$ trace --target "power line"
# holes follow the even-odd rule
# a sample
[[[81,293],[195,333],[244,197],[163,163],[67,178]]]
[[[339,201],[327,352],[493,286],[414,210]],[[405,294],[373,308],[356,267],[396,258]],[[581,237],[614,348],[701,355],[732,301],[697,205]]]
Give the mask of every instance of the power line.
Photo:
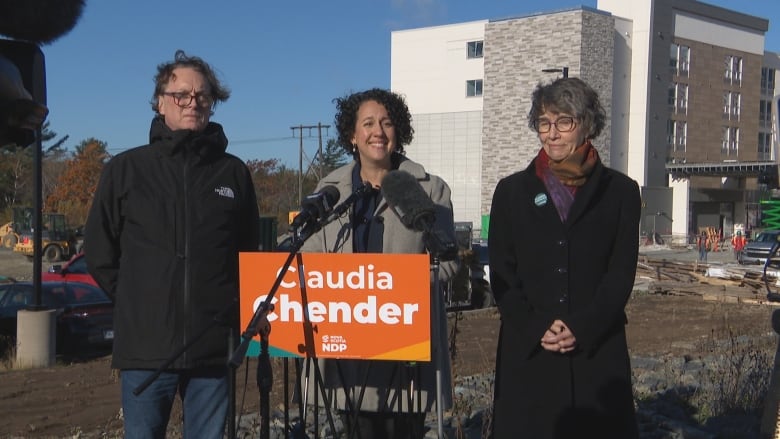
[[[240,144],[259,143],[263,143],[283,141],[295,140],[295,136],[291,137],[287,137],[267,138],[247,139],[235,140],[230,141],[231,144]]]

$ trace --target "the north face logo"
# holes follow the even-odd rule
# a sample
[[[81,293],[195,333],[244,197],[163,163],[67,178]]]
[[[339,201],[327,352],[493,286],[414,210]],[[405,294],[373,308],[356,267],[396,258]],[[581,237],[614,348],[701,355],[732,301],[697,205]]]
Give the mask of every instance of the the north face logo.
[[[234,198],[234,193],[232,189],[228,187],[221,187],[215,188],[215,192],[219,195],[225,197],[233,199]]]

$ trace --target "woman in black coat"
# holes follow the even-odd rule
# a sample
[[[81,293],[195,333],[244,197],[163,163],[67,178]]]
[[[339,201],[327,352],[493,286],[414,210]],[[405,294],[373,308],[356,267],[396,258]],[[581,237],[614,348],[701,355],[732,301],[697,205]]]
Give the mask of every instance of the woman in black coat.
[[[632,393],[630,360],[625,336],[626,317],[624,309],[633,287],[637,261],[640,196],[636,181],[603,165],[590,141],[601,133],[607,119],[596,92],[579,78],[563,78],[535,88],[528,124],[538,135],[542,147],[528,168],[502,179],[496,187],[491,208],[489,235],[491,282],[502,320],[498,345],[494,405],[494,439],[590,437],[604,439],[629,439],[638,437]]]

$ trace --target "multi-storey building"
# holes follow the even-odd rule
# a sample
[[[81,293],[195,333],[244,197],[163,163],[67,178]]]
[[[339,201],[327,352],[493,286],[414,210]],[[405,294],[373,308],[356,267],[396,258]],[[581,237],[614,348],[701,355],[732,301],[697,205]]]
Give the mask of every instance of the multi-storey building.
[[[777,136],[771,129],[777,118],[775,72],[780,66],[780,57],[764,50],[764,37],[769,21],[693,0],[599,0],[597,9],[581,7],[497,20],[488,20],[393,32],[391,38],[391,88],[405,95],[414,117],[415,140],[407,149],[409,155],[451,183],[456,220],[473,222],[477,228],[485,226],[494,187],[499,179],[528,165],[540,147],[535,134],[526,125],[532,90],[539,83],[563,75],[578,76],[598,90],[609,116],[608,126],[595,143],[604,163],[633,177],[643,189],[643,233],[685,236],[703,227],[721,228],[728,237],[736,227],[759,226],[757,202],[767,194],[758,177],[772,175],[776,183]]]

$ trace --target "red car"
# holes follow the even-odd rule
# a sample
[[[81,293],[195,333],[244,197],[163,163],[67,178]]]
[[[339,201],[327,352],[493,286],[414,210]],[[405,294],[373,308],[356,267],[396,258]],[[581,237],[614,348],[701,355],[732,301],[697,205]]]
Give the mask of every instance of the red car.
[[[75,255],[67,262],[63,265],[57,264],[51,266],[48,271],[41,274],[43,281],[58,281],[81,282],[90,284],[99,287],[94,278],[88,273],[83,251]]]

